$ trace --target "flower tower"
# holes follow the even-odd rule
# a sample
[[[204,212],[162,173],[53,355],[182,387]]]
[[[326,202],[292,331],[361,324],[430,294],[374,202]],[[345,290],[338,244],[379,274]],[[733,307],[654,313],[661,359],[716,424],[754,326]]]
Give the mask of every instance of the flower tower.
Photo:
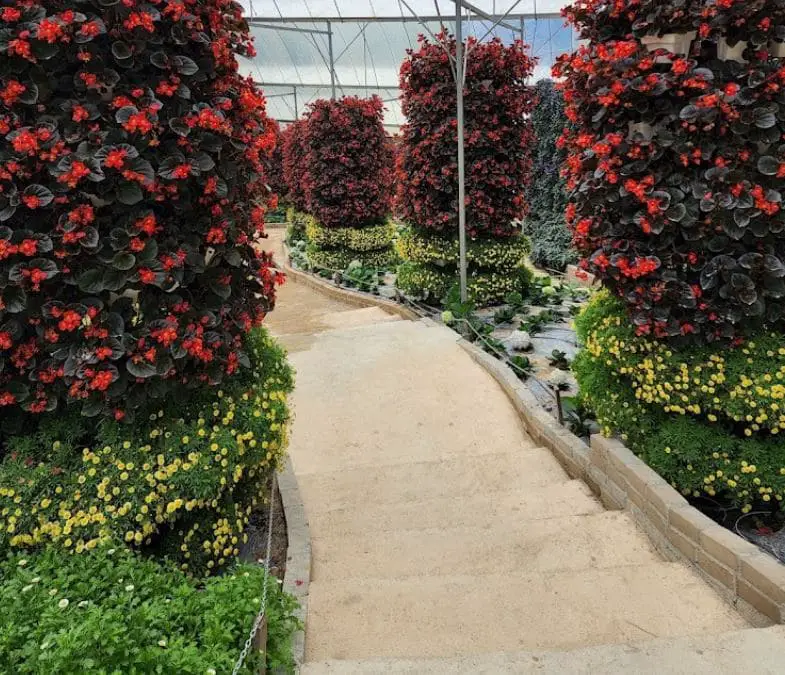
[[[531,115],[535,145],[531,183],[527,195],[529,210],[526,220],[526,232],[531,241],[532,248],[530,256],[533,263],[543,268],[563,271],[568,264],[576,261],[576,255],[572,245],[571,233],[566,223],[564,214],[567,198],[564,181],[560,174],[565,155],[564,150],[560,148],[560,139],[565,123],[563,96],[552,80],[544,79],[535,84],[536,103]]]
[[[690,495],[720,495],[748,510],[755,504],[778,503],[785,493],[785,467],[779,435],[785,428],[785,418],[779,404],[785,372],[784,325],[785,309],[785,217],[781,192],[785,158],[782,87],[785,82],[783,10],[780,2],[691,0],[687,2],[640,2],[634,6],[582,0],[565,11],[587,44],[558,63],[555,74],[563,78],[570,127],[564,132],[568,157],[565,168],[571,199],[566,212],[585,268],[599,277],[607,289],[579,321],[586,349],[576,365],[584,395],[609,432],[619,433],[666,478]]]
[[[521,41],[507,47],[498,39],[481,44],[469,39],[464,99],[468,284],[470,299],[483,304],[501,301],[510,291],[523,291],[528,275],[523,265],[529,242],[521,236],[519,221],[527,213],[523,193],[530,176],[532,134],[528,115],[533,108],[533,91],[526,83],[534,64]],[[455,39],[442,34],[435,43],[421,37],[419,49],[410,52],[401,69],[402,108],[407,120],[403,128],[397,167],[397,214],[410,228],[398,239],[398,250],[405,263],[399,268],[398,285],[408,294],[440,301],[458,278],[458,186],[456,101],[455,82],[447,53],[455,55]]]
[[[237,54],[252,55],[253,49],[239,5],[227,0],[199,0],[187,3],[15,2],[0,10],[3,33],[0,75],[0,267],[0,550],[53,544],[82,553],[109,539],[170,553],[189,573],[206,572],[228,564],[236,557],[250,509],[282,453],[289,375],[282,357],[256,329],[273,306],[279,276],[268,257],[253,246],[262,233],[268,201],[264,163],[275,141],[262,93],[238,74]]]
[[[305,155],[306,149],[304,136],[306,123],[304,119],[299,119],[285,127],[282,133],[282,178],[286,189],[287,221],[301,228],[304,227],[307,207],[304,189]]]
[[[390,144],[383,127],[383,104],[378,96],[367,99],[345,97],[338,100],[319,100],[311,105],[305,124],[305,167],[303,185],[309,218],[306,224],[306,234],[309,244],[307,252],[310,263],[317,268],[341,271],[357,260],[365,267],[386,268],[394,262],[392,243],[395,230],[388,218],[391,205],[392,156]]]

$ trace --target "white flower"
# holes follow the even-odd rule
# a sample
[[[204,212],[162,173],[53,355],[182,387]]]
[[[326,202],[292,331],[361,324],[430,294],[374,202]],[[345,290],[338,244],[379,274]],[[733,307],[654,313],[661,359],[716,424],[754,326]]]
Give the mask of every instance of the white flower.
[[[530,350],[532,346],[531,337],[526,331],[513,331],[513,332],[505,341],[506,346],[514,351],[526,351]]]
[[[216,671],[214,668],[210,668],[206,670],[206,675],[216,675]]]
[[[27,585],[21,589],[23,593],[27,592],[33,588],[33,586],[31,583],[30,585]]]
[[[80,608],[84,608],[84,607],[88,606],[89,602],[86,600],[82,600],[84,601],[80,601],[77,606]]]
[[[40,577],[36,577],[32,579],[31,582],[32,583],[34,584],[40,582]]]
[[[66,598],[64,598],[59,601],[58,606],[58,607],[62,609],[66,608],[69,604],[69,600]]]
[[[134,585],[132,584],[130,584],[125,586],[125,590],[129,592],[133,591],[134,589]]]
[[[52,589],[49,591],[49,595],[52,596],[56,595],[58,593],[58,589],[54,588],[56,589]]]
[[[570,381],[568,375],[565,371],[559,370],[554,370],[551,374],[548,379],[549,383],[552,387],[557,388],[563,386],[568,385]]]
[[[28,562],[26,559],[23,559],[18,562],[18,566],[22,567],[26,566]]]
[[[166,647],[167,645],[167,641],[164,639],[162,639],[158,641],[158,645],[162,647]]]
[[[112,548],[107,551],[107,555],[113,555],[115,553],[116,549]]]

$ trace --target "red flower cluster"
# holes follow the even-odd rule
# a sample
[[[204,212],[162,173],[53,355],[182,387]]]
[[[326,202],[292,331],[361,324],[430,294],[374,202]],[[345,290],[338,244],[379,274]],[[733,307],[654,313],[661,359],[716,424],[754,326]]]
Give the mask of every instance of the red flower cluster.
[[[275,128],[265,114],[264,98],[249,80],[239,77],[236,56],[254,53],[240,6],[231,0],[153,0],[149,5],[132,0],[116,3],[14,0],[1,10],[0,79],[0,271],[3,281],[0,291],[0,400],[8,415],[49,411],[61,404],[79,402],[85,414],[109,414],[129,420],[137,407],[180,388],[219,380],[248,364],[240,339],[274,305],[274,288],[279,279],[269,259],[252,246],[262,231],[269,195],[265,166],[276,143]]]
[[[526,214],[523,192],[530,178],[532,135],[528,116],[533,106],[533,89],[525,84],[535,64],[520,41],[508,47],[495,39],[484,44],[470,39],[464,96],[467,229],[471,237],[486,236],[506,237],[517,233],[512,222]],[[406,118],[398,163],[397,210],[401,218],[418,227],[434,232],[457,233],[457,156],[456,89],[447,53],[455,54],[455,39],[443,34],[435,44],[421,37],[420,49],[410,52],[401,69],[402,106]]]
[[[561,58],[553,71],[562,82],[570,125],[561,141],[569,156],[563,167],[572,199],[566,213],[586,269],[596,275],[628,304],[633,321],[641,333],[693,342],[732,340],[751,327],[781,326],[785,320],[785,216],[781,179],[785,174],[785,125],[781,113],[785,82],[785,60],[773,56],[775,46],[782,47],[783,8],[765,0],[717,2],[713,0],[614,2],[579,0],[565,12],[588,44]],[[640,38],[694,30],[704,40],[695,40],[687,53],[674,53],[661,47],[651,52]],[[744,60],[722,60],[725,46],[745,42]]]
[[[312,104],[306,116],[304,142],[307,149],[305,156],[305,172],[302,178],[308,212],[326,227],[356,227],[381,221],[388,215],[391,205],[392,156],[383,125],[383,104],[378,96],[367,99],[345,97],[339,100],[319,100]]]

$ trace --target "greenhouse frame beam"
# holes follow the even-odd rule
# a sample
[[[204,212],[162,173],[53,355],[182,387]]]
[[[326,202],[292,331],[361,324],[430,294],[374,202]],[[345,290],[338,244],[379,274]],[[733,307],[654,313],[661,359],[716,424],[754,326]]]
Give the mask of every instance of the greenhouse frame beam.
[[[247,20],[250,26],[257,28],[270,29],[278,31],[283,31],[312,34],[322,34],[327,35],[329,31],[320,29],[299,27],[291,26],[287,26],[275,23],[271,23],[272,19],[255,19],[250,16]]]
[[[317,83],[287,82],[255,81],[256,85],[268,87],[309,88],[323,89],[332,87],[330,82]],[[396,90],[400,88],[400,84],[396,83],[391,85],[353,84],[342,84],[341,89],[353,89],[373,91],[384,90]]]
[[[404,22],[411,23],[439,23],[445,21],[445,16],[439,15],[409,16],[403,15],[401,16],[386,16],[380,17],[366,16],[318,17],[286,17],[262,18],[257,16],[256,21],[262,21],[269,24],[300,23],[310,23],[314,24],[327,23],[400,23]],[[559,19],[563,17],[557,12],[533,12],[511,13],[507,15],[489,14],[483,12],[477,16],[488,21],[531,19]],[[463,7],[474,12],[465,1]],[[248,22],[253,23],[255,18],[249,17]],[[515,32],[519,31],[519,27],[514,27]]]
[[[467,275],[465,184],[464,95],[464,82],[466,65],[463,53],[464,49],[462,29],[463,25],[462,11],[464,7],[461,0],[455,0],[455,43],[456,47],[455,60],[457,148],[458,180],[458,214],[460,295],[462,304],[468,301]],[[465,52],[468,57],[469,50],[467,44]]]

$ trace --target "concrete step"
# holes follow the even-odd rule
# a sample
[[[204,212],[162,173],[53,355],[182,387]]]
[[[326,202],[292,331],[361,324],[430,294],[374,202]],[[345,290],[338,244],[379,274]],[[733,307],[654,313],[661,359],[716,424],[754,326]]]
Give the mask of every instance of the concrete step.
[[[572,651],[542,652],[493,653],[435,660],[331,661],[305,664],[301,671],[302,675],[492,675],[528,674],[549,675],[739,675],[753,672],[757,675],[781,675],[785,669],[785,626],[776,626],[771,628],[742,630],[712,635],[660,639],[637,643],[589,647]]]
[[[350,507],[315,513],[310,516],[311,533],[315,537],[338,537],[348,534],[408,529],[408,530],[464,527],[468,526],[487,527],[506,522],[517,521],[524,522],[605,512],[604,508],[582,481],[572,480],[564,483],[540,487],[513,488],[509,491],[497,491],[463,496],[460,500],[453,497],[428,498],[389,504],[367,504],[361,509]]]
[[[450,529],[375,531],[354,535],[312,539],[312,578],[317,581],[350,579],[397,578],[422,575],[516,574],[522,569],[528,573],[643,565],[661,560],[646,535],[638,531],[628,514],[620,512],[515,523],[511,521],[488,527],[467,527]]]
[[[616,644],[653,638],[716,633],[745,628],[748,624],[689,568],[680,564],[662,562],[648,565],[535,574],[522,569],[519,575],[499,575],[442,577],[424,576],[417,578],[313,581],[310,587],[305,660],[448,657],[497,651],[564,650],[600,644]]]
[[[375,505],[405,502],[425,499],[450,497],[459,500],[489,491],[505,491],[550,485],[562,485],[570,479],[547,449],[537,448],[518,452],[453,458],[443,460],[358,468],[320,473],[311,473],[309,462],[298,453],[292,453],[293,462],[304,501],[310,514],[336,509],[354,507],[359,509]]]

